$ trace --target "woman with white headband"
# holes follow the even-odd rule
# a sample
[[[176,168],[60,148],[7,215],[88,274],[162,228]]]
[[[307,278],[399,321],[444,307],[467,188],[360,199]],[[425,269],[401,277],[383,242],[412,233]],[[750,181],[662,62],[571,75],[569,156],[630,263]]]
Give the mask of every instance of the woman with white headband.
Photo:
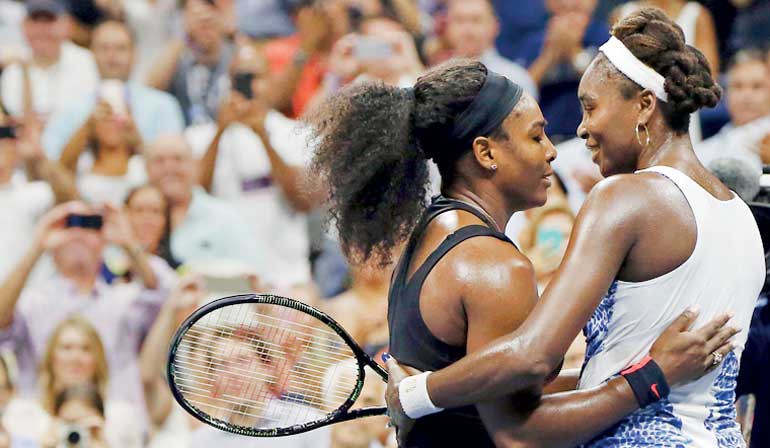
[[[593,189],[576,220],[564,262],[525,322],[516,331],[440,370],[409,377],[392,359],[388,361],[391,377],[388,395],[389,411],[403,441],[413,422],[406,416],[419,417],[520,392],[539,394],[582,326],[587,340],[587,354],[576,392],[543,396],[538,408],[500,417],[490,430],[498,446],[549,446],[638,447],[744,447],[733,409],[735,380],[753,309],[766,275],[762,246],[757,226],[747,206],[697,161],[687,131],[691,112],[717,104],[721,91],[711,77],[707,61],[698,50],[685,45],[682,30],[658,9],[644,9],[628,16],[613,28],[613,35],[584,74],[578,93],[585,114],[578,130],[606,179]],[[743,331],[733,338],[734,351],[716,351],[706,358],[705,375],[688,383],[668,384],[669,377],[649,355],[656,339],[681,312],[689,308],[699,308],[696,326],[727,312],[733,314],[731,325]],[[583,395],[594,407],[580,415],[571,412],[582,403],[575,398],[619,380],[626,380],[637,400],[628,400],[625,407],[604,397]],[[606,416],[597,423],[596,412]]]

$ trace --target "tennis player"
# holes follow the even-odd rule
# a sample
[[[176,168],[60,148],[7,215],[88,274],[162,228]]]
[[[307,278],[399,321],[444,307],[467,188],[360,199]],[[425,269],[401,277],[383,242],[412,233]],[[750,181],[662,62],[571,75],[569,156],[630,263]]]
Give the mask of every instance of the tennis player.
[[[578,93],[585,114],[578,130],[606,179],[594,188],[578,216],[562,266],[537,303],[520,289],[526,270],[512,267],[523,258],[512,249],[498,260],[490,238],[478,238],[457,248],[440,262],[425,282],[418,302],[395,290],[391,330],[394,355],[403,362],[428,371],[440,363],[415,362],[415,356],[431,354],[447,363],[461,353],[450,350],[467,330],[468,356],[441,371],[408,377],[389,389],[390,412],[407,446],[412,446],[405,416],[418,417],[476,403],[498,446],[571,446],[587,442],[587,446],[744,447],[734,410],[734,390],[739,361],[754,306],[766,274],[759,231],[746,204],[708,172],[696,159],[688,133],[689,116],[700,108],[716,106],[721,93],[701,52],[685,44],[682,30],[658,9],[644,9],[619,22],[582,79]],[[473,144],[473,156],[465,159],[477,176],[456,175],[447,194],[477,204],[501,225],[514,201],[543,197],[533,181],[546,173],[549,156],[529,159],[528,145],[544,144],[540,126],[526,138],[527,116],[516,106],[509,127],[502,126],[511,138],[498,143],[497,135],[481,127]],[[588,347],[578,387],[584,392],[606,390],[620,372],[633,392],[634,404],[643,407],[615,423],[619,408],[608,406],[612,393],[590,397],[594,407],[573,415],[578,402],[548,411],[556,397],[545,397],[538,408],[519,417],[488,411],[493,401],[524,390],[537,395],[583,325]],[[701,308],[697,324],[729,311],[733,314],[732,324],[744,331],[735,338],[735,351],[716,350],[708,359],[716,368],[697,380],[681,385],[656,356],[654,341],[688,306]],[[500,313],[486,317],[485,323],[518,328],[489,347],[479,349],[474,328],[476,310]],[[404,271],[412,272],[441,237],[439,218],[425,234]],[[422,105],[438,112],[425,88],[418,82],[415,127],[423,126]],[[525,323],[505,322],[526,306],[535,306]],[[464,120],[439,121],[453,125],[446,134],[465,128]],[[393,386],[404,374],[390,361]],[[603,425],[581,412],[606,414]],[[541,423],[548,419],[558,422],[543,435]],[[431,438],[422,432],[420,419],[411,436]],[[446,218],[442,231],[452,232],[456,223]],[[432,334],[437,341],[416,343]],[[471,292],[466,279],[478,279]],[[456,185],[479,185],[458,191]],[[507,313],[495,306],[504,300]],[[498,105],[507,97],[497,92]],[[495,330],[479,329],[482,335]],[[406,338],[415,346],[403,345]]]
[[[321,142],[314,161],[330,190],[331,210],[346,252],[388,258],[392,249],[405,239],[407,245],[394,274],[389,303],[390,350],[400,361],[422,370],[440,369],[518,328],[537,302],[537,289],[531,264],[501,232],[513,212],[544,204],[555,151],[544,131],[545,121],[536,102],[516,85],[477,62],[459,62],[440,67],[419,79],[413,90],[398,89],[378,84],[364,84],[344,91],[325,104],[314,121]],[[449,411],[421,420],[408,441],[408,446],[493,446],[488,430],[496,440],[507,435],[508,428],[520,426],[536,403],[540,390],[521,387],[514,402],[506,392],[463,404],[472,406]],[[566,444],[589,439],[639,407],[629,380],[620,377],[590,390],[558,396],[540,406],[536,412],[537,432]],[[667,351],[652,351],[667,377],[658,369],[653,381],[676,383],[704,373],[714,351],[726,355],[731,347],[725,342],[732,334],[729,328],[718,329],[726,317],[693,334],[679,334],[688,327],[692,315],[685,315],[665,334]],[[442,194],[424,210],[427,180],[426,157],[436,161],[442,177]],[[575,388],[575,376],[558,381],[553,390]],[[643,387],[647,386],[649,368],[638,371]]]

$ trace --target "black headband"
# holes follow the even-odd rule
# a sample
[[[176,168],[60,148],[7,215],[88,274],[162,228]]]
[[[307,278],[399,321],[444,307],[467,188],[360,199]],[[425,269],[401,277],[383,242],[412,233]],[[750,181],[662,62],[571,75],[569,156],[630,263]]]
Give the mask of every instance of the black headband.
[[[505,77],[489,70],[485,81],[481,89],[472,102],[456,119],[452,134],[453,138],[460,142],[468,142],[479,136],[485,136],[498,128],[519,102],[523,92],[522,88]]]

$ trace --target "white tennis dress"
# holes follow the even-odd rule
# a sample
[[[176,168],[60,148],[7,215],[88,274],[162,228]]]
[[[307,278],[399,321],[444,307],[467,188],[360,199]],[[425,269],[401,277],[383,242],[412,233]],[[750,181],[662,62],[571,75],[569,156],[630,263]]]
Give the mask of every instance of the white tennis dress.
[[[697,227],[697,241],[693,252],[687,261],[672,271],[652,280],[634,283],[615,280],[583,331],[588,345],[579,388],[592,388],[615,376],[621,370],[638,362],[647,355],[654,341],[671,322],[690,306],[698,307],[701,313],[694,327],[700,327],[721,313],[732,311],[735,315],[731,322],[743,330],[734,339],[737,348],[725,358],[721,366],[693,383],[673,389],[668,398],[630,414],[617,424],[584,446],[591,447],[745,447],[739,427],[735,420],[734,395],[740,359],[747,336],[753,310],[765,278],[765,266],[762,242],[756,223],[747,205],[736,196],[728,201],[718,200],[682,172],[669,167],[654,167],[639,172],[657,172],[675,183],[688,201],[694,215]]]

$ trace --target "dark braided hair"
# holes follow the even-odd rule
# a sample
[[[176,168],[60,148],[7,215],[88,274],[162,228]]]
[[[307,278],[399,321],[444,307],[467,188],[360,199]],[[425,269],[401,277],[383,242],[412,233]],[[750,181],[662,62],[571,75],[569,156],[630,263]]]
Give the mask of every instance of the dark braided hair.
[[[668,101],[659,104],[668,125],[676,132],[685,132],[689,129],[690,114],[704,107],[715,107],[720,100],[722,91],[712,77],[709,63],[701,52],[695,48],[685,44],[685,37],[681,28],[662,11],[656,8],[644,8],[629,15],[617,23],[612,30],[612,35],[621,41],[637,58],[660,74],[665,78],[665,90],[668,95]],[[621,87],[621,93],[625,99],[629,99],[642,88],[626,78],[628,82]]]
[[[346,87],[327,101],[310,115],[309,121],[318,139],[313,164],[314,170],[328,189],[331,220],[336,226],[344,252],[349,257],[367,259],[373,256],[385,262],[389,261],[391,250],[408,237],[425,209],[428,190],[428,170],[426,159],[433,159],[438,166],[444,185],[450,185],[455,175],[457,162],[471,151],[470,142],[459,142],[451,137],[456,117],[467,108],[481,89],[486,79],[487,69],[481,62],[461,60],[440,65],[418,79],[413,89],[403,89],[379,83],[364,83]],[[497,129],[489,137],[498,139],[507,137],[501,129]]]

